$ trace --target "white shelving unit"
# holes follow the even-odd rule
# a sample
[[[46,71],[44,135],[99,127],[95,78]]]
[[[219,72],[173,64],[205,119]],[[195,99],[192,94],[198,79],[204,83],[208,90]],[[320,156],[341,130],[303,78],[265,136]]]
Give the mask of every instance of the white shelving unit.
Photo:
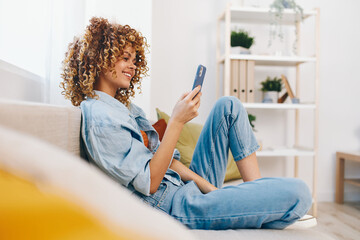
[[[257,156],[262,157],[294,157],[294,177],[299,177],[298,173],[299,169],[299,157],[309,157],[313,159],[313,202],[312,215],[317,216],[317,169],[318,145],[319,85],[319,9],[308,11],[304,11],[304,21],[308,18],[315,17],[315,52],[313,56],[280,56],[247,54],[230,54],[230,47],[231,23],[270,24],[271,18],[270,9],[262,8],[238,7],[233,7],[229,3],[224,12],[218,17],[217,26],[217,98],[221,95],[230,96],[231,60],[251,60],[255,62],[255,66],[292,67],[296,68],[296,91],[295,95],[299,97],[300,89],[300,64],[309,63],[315,64],[315,77],[309,86],[315,89],[315,96],[313,102],[297,104],[242,103],[246,109],[264,109],[264,114],[268,111],[276,110],[295,111],[295,147],[291,148],[275,148],[265,149],[257,152]],[[314,146],[310,149],[306,149],[299,147],[299,115],[300,111],[313,111],[314,115]],[[289,25],[294,24],[295,18],[299,17],[291,10],[285,10],[282,19],[282,24]],[[300,39],[300,30],[301,24],[299,21],[296,25],[297,39]],[[221,35],[224,39],[224,51],[221,53]],[[222,81],[223,93],[219,93],[220,85],[220,78]],[[223,76],[220,76],[220,69],[223,65]],[[297,51],[299,52],[300,44],[298,40]],[[225,23],[222,30],[221,23]]]
[[[233,22],[238,22],[245,21],[249,23],[269,23],[271,20],[271,16],[269,13],[270,9],[268,8],[264,8],[242,7],[236,7],[230,6],[231,15],[230,16],[230,20]],[[300,20],[300,16],[295,15],[294,11],[286,9],[285,9],[283,13],[282,22],[284,24],[291,25],[293,24],[296,17]],[[314,16],[317,14],[317,10],[312,10],[314,11],[304,11],[303,17],[305,19],[309,17]],[[226,17],[226,12],[224,12],[219,16],[219,20],[225,20],[227,16]]]
[[[248,109],[289,109],[287,110],[296,109],[311,109],[315,110],[316,109],[316,105],[314,104],[289,104],[283,103],[285,104],[269,103],[243,103],[243,106]]]
[[[264,149],[261,151],[257,152],[257,156],[266,157],[286,157],[305,156],[310,156],[310,157],[315,155],[315,152],[311,150],[309,150],[298,148],[288,148],[286,149]]]
[[[231,59],[229,60],[254,60],[256,65],[265,66],[295,66],[302,63],[309,62],[316,62],[316,58],[314,57],[310,57],[288,56],[277,56],[257,55],[235,54],[231,54],[229,58]],[[222,64],[225,60],[225,56],[220,57],[220,61]]]

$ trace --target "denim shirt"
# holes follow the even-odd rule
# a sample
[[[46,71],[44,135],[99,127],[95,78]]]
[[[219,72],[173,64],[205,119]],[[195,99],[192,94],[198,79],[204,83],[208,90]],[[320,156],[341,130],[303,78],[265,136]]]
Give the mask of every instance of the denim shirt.
[[[134,104],[130,104],[129,109],[123,104],[112,96],[100,91],[95,91],[99,98],[89,98],[81,103],[82,118],[82,138],[85,144],[91,162],[96,165],[107,174],[132,191],[137,191],[146,196],[150,196],[150,170],[149,163],[160,144],[159,138],[157,133],[145,116],[143,110]],[[168,168],[164,178],[178,186],[182,185],[180,176],[174,171]],[[149,142],[148,147],[145,146],[140,130],[144,131],[147,134]],[[179,160],[181,155],[176,148],[174,151],[173,158]]]

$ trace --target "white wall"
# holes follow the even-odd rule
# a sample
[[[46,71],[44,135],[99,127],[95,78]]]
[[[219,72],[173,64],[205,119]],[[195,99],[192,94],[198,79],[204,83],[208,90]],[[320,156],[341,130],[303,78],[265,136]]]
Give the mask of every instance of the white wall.
[[[326,200],[334,200],[335,178],[335,151],[360,151],[360,111],[358,105],[360,101],[358,97],[358,89],[360,89],[359,73],[360,63],[358,59],[360,51],[360,16],[357,11],[360,7],[360,2],[355,0],[337,1],[326,1],[324,0],[315,2],[321,9],[321,51],[320,55],[321,59],[320,64],[321,87],[320,98],[319,161],[319,198]],[[358,188],[346,184],[345,193],[345,200],[360,200],[360,193]],[[360,177],[360,166],[353,164],[349,164],[346,169],[347,177]]]
[[[199,119],[194,119],[200,122],[205,119],[206,115],[210,110],[211,106],[215,101],[215,82],[214,78],[215,74],[215,16],[217,16],[216,1],[199,0],[193,1],[153,0],[152,64],[152,72],[151,76],[152,80],[151,90],[152,94],[151,102],[151,118],[156,119],[155,110],[155,106],[170,114],[174,105],[183,92],[190,91],[192,86],[197,66],[200,64],[207,66],[207,71],[203,91],[202,103],[206,103],[201,105]]]
[[[323,201],[333,201],[335,186],[335,151],[360,150],[360,112],[355,104],[360,103],[357,95],[360,84],[357,77],[360,66],[357,56],[360,52],[359,42],[360,38],[360,17],[355,10],[360,8],[360,2],[355,0],[335,1],[327,1],[323,0],[313,1],[297,0],[304,9],[312,9],[318,6],[321,10],[320,59],[320,111],[319,134],[318,189],[318,200]],[[156,120],[155,109],[157,107],[170,114],[180,94],[191,89],[197,64],[204,64],[208,69],[203,88],[203,94],[199,117],[193,121],[203,123],[212,106],[216,100],[215,93],[216,84],[215,75],[216,57],[215,52],[216,30],[216,18],[224,9],[228,1],[208,0],[185,0],[181,1],[171,0],[153,0],[152,57],[151,118]],[[258,118],[256,122],[257,136],[261,138],[265,145],[274,142],[280,145],[291,145],[293,141],[293,132],[285,132],[282,124],[293,130],[294,113],[281,111],[253,111]],[[260,166],[264,176],[292,176],[292,161],[287,161],[283,158],[272,159],[268,158],[259,158]],[[313,127],[311,123],[314,116],[311,112],[303,112],[301,116],[301,142],[311,146],[313,142]],[[306,36],[301,39],[301,54],[310,55],[314,53],[314,46],[311,42],[314,38],[314,22],[308,19],[310,27],[304,27],[301,32]],[[261,53],[274,50],[267,50],[268,28],[255,27],[254,32],[256,39],[256,43],[252,50],[256,53]],[[303,158],[300,165],[300,175],[311,187],[312,177],[312,158]],[[359,189],[350,186],[346,186],[345,200],[360,200]],[[303,65],[301,79],[313,79],[313,66]],[[257,84],[264,79],[269,72],[269,68],[258,68],[255,76]],[[360,167],[352,164],[346,169],[348,176],[360,177]],[[300,97],[302,101],[310,100],[314,94],[313,89],[306,88],[302,90]],[[294,70],[280,68],[271,73],[277,75],[285,71],[292,83],[294,79]],[[235,1],[242,2],[249,7],[254,2],[266,8],[272,1],[246,1]],[[285,42],[285,49],[291,48],[293,29],[285,29],[290,36]],[[256,95],[257,100],[261,100],[261,94],[257,90]],[[281,45],[275,43],[273,48]]]

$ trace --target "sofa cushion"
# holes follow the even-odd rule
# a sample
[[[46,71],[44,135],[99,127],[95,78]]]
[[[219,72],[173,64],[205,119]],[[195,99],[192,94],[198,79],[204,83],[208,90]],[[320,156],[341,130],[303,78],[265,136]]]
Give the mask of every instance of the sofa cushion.
[[[80,155],[80,129],[81,113],[80,109],[75,107],[59,106],[47,104],[27,102],[3,100],[0,100],[0,124],[7,127],[36,136],[61,148],[77,155]]]
[[[133,195],[125,188],[80,158],[46,142],[26,134],[20,133],[0,125],[0,168],[14,175],[30,181],[43,191],[54,192],[84,208],[98,219],[116,232],[118,228],[141,232],[142,236],[149,236],[155,239],[195,239],[190,232],[180,223],[165,213],[150,207]]]
[[[146,236],[120,228],[114,233],[104,225],[104,223],[90,214],[81,206],[61,197],[61,195],[38,188],[35,184],[0,169],[0,235],[2,239],[66,239],[70,240],[85,239],[98,239],[107,240],[120,239],[131,239],[135,240],[142,239],[152,239]]]
[[[163,136],[165,132],[167,125],[166,121],[163,119],[159,119],[157,122],[152,125],[155,129],[157,132],[159,136],[159,140],[162,141]]]

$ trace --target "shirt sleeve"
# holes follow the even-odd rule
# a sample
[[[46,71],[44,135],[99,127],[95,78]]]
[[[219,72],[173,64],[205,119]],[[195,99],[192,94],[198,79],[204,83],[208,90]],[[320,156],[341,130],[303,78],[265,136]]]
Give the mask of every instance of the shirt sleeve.
[[[94,126],[88,129],[87,137],[87,141],[90,146],[88,148],[96,163],[119,182],[126,187],[130,184],[139,192],[148,196],[150,195],[150,171],[149,162],[153,156],[152,152],[145,147],[143,142],[136,135],[133,131],[122,126],[117,127],[111,126]]]
[[[174,149],[173,158],[180,161],[180,151],[179,153],[178,149],[174,148],[176,149]]]

